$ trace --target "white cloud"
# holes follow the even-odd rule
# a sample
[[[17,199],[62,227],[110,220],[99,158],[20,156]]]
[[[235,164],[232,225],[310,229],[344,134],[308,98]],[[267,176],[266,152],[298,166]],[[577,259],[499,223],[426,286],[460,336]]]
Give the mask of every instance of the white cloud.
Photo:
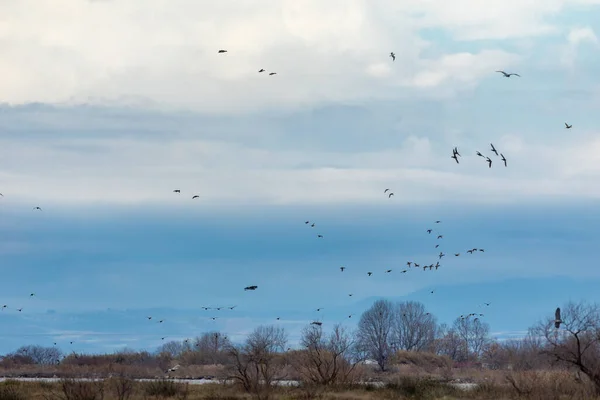
[[[598,51],[598,39],[594,31],[591,27],[578,27],[570,29],[570,30],[566,37],[567,43],[561,47],[560,60],[563,66],[574,72],[576,67],[581,46],[587,43],[593,45]]]
[[[583,28],[573,28],[569,33],[567,37],[568,41],[573,45],[577,45],[582,42],[588,41],[593,43],[597,43],[598,41],[597,37],[593,29],[589,27],[585,27]]]
[[[253,133],[256,128],[249,126],[240,131],[236,137],[210,138],[200,130],[183,135],[187,128],[182,126],[181,117],[165,116],[153,123],[165,134],[152,136],[146,121],[126,118],[117,132],[126,131],[139,132],[134,136],[116,138],[108,134],[118,127],[118,121],[108,113],[103,119],[100,113],[84,116],[92,125],[78,127],[74,117],[68,132],[77,132],[47,140],[44,134],[31,140],[0,139],[3,167],[0,177],[4,198],[0,199],[5,207],[20,207],[24,210],[39,205],[46,209],[59,204],[133,204],[146,203],[187,204],[191,207],[236,204],[305,204],[378,203],[386,200],[381,191],[389,186],[396,194],[388,204],[420,203],[426,201],[510,202],[543,197],[600,198],[600,190],[594,183],[600,171],[600,142],[595,136],[582,134],[538,141],[518,135],[507,134],[494,141],[497,148],[507,157],[509,167],[505,168],[499,158],[493,155],[493,168],[489,169],[484,160],[474,154],[477,149],[488,155],[487,140],[465,139],[458,144],[462,155],[460,166],[453,163],[449,151],[456,143],[439,135],[421,133],[408,136],[397,145],[389,147],[384,144],[372,150],[345,151],[316,146],[310,151],[295,148],[293,144],[277,147],[264,144],[243,144],[245,136]],[[38,122],[34,112],[25,114],[29,125],[53,125],[52,118],[42,113]],[[206,125],[210,131],[231,131],[236,125],[225,121]],[[254,138],[283,133],[270,128]],[[2,251],[18,251],[18,246],[7,245]],[[344,141],[344,131],[335,134],[339,141]],[[175,188],[183,190],[181,197],[171,192]],[[190,198],[195,193],[201,198],[192,202]],[[67,111],[59,119],[69,120]],[[72,111],[74,116],[81,112],[77,108]],[[285,137],[292,141],[293,133]]]
[[[557,28],[545,20],[573,4],[598,5],[598,1],[566,0],[463,0],[452,2],[441,0],[373,1],[361,0],[247,0],[171,0],[90,1],[64,0],[59,7],[51,0],[3,1],[0,5],[1,91],[5,100],[16,103],[30,101],[48,102],[135,99],[211,111],[248,110],[278,106],[294,106],[333,101],[348,101],[389,97],[390,86],[408,90],[429,89],[448,84],[442,91],[451,94],[466,84],[473,85],[491,68],[508,67],[518,61],[517,56],[497,51],[483,51],[476,54],[442,54],[437,58],[425,58],[424,51],[435,46],[419,38],[419,28],[443,28],[458,39],[492,39],[521,38],[552,32]],[[279,72],[274,76],[256,73],[259,68]],[[394,65],[387,55],[394,50],[398,57]],[[216,54],[219,48],[229,49],[227,54]]]

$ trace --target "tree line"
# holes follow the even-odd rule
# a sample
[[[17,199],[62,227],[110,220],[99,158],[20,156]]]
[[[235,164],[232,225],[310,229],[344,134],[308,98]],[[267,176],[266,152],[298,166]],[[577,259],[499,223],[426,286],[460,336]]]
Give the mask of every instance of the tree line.
[[[317,385],[328,385],[353,382],[359,379],[366,360],[372,360],[379,372],[392,371],[402,354],[429,354],[449,360],[455,366],[477,366],[496,369],[533,370],[559,367],[576,370],[593,382],[600,391],[600,309],[596,304],[570,303],[562,308],[561,328],[556,329],[553,317],[542,319],[531,327],[524,338],[501,341],[490,337],[490,326],[475,316],[458,317],[451,325],[439,324],[434,316],[428,312],[423,304],[415,301],[397,302],[378,300],[361,315],[356,330],[337,324],[326,330],[322,325],[310,324],[303,328],[298,346],[292,350],[288,345],[288,335],[282,326],[268,325],[256,327],[242,343],[233,343],[225,334],[218,332],[206,332],[192,340],[167,342],[154,353],[126,351],[108,355],[63,354],[55,347],[25,346],[1,358],[0,367],[9,368],[24,364],[50,365],[59,364],[91,365],[98,364],[155,366],[166,372],[176,365],[223,365],[227,378],[235,380],[249,392],[256,393],[268,387],[275,380],[293,377]]]

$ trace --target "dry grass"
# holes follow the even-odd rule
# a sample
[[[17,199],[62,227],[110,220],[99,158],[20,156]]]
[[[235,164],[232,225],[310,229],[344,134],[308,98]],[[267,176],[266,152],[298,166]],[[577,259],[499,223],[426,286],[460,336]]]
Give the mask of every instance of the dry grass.
[[[523,399],[532,400],[597,400],[589,383],[580,381],[570,373],[560,371],[546,372],[517,372],[504,373],[504,381],[498,382],[494,379],[484,379],[475,390],[466,391],[452,386],[442,377],[420,377],[395,374],[387,376],[388,386],[384,388],[365,385],[352,385],[325,387],[276,387],[271,390],[269,398],[294,400],[311,399],[383,400],[390,399],[409,399],[454,400],[465,399],[482,400],[486,399],[503,400]],[[147,400],[154,399],[221,400],[250,399],[257,398],[243,392],[239,386],[222,384],[188,385],[167,380],[160,380],[153,382],[135,382],[123,377],[115,377],[103,381],[93,382],[79,382],[68,379],[53,383],[7,381],[0,384],[0,400]]]

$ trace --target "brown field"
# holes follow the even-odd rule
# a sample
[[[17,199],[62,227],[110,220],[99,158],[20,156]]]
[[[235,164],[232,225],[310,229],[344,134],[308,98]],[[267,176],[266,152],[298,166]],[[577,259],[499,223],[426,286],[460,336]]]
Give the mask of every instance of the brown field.
[[[265,387],[253,393],[249,393],[240,385],[229,383],[189,384],[171,381],[159,370],[128,368],[114,365],[88,366],[58,365],[54,367],[20,368],[0,370],[0,376],[30,376],[61,377],[59,382],[25,382],[9,379],[0,384],[0,400],[44,400],[181,399],[354,399],[448,399],[533,399],[537,400],[580,399],[600,399],[594,395],[594,386],[590,383],[580,379],[577,374],[561,370],[529,371],[490,370],[479,368],[455,368],[448,359],[431,354],[413,353],[400,356],[401,364],[394,364],[388,372],[379,372],[371,367],[361,366],[356,372],[354,379],[364,383],[320,385],[309,384],[298,387]],[[168,375],[179,378],[213,376],[215,380],[226,378],[228,367],[220,365],[191,365],[180,369]],[[451,383],[476,383],[477,387],[470,390],[454,387]],[[301,379],[286,365],[285,379]],[[98,382],[76,381],[72,377],[96,377]],[[160,378],[150,382],[139,382],[129,377]],[[370,382],[386,382],[386,387],[365,383]],[[407,357],[413,358],[408,363]]]

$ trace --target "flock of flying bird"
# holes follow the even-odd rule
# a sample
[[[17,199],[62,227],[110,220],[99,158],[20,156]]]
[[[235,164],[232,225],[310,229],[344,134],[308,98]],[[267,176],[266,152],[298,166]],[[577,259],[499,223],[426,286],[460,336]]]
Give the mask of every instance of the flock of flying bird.
[[[399,272],[403,274],[421,268],[425,271],[430,270],[438,270],[441,266],[440,262],[446,255],[442,250],[436,256],[435,262],[423,263],[418,263],[414,261],[407,261],[405,268]],[[507,160],[503,154],[498,152],[493,144],[490,142],[490,151],[500,158],[506,168],[507,166]],[[555,327],[558,329],[563,321],[561,320],[560,307],[555,310]],[[476,321],[485,314],[480,313],[471,313],[460,315],[460,319],[467,319],[474,316]],[[462,157],[458,150],[458,147],[453,147],[451,157],[459,165],[459,158]],[[238,306],[227,306],[223,307],[201,307],[205,310],[214,310],[219,311],[225,309],[232,310]],[[476,150],[476,155],[485,159],[490,169],[493,163],[492,159]],[[483,253],[485,249],[473,247],[466,250],[469,255],[477,253]],[[508,73],[499,69],[497,72],[508,78],[512,76],[521,77],[516,73]],[[443,234],[435,234],[436,239],[435,250],[440,247],[439,240],[443,239]],[[389,198],[393,198],[394,194],[390,188],[386,188],[383,193]],[[254,291],[258,289],[258,285],[250,285],[245,287],[243,291]],[[306,220],[304,224],[313,228],[317,225],[313,222]],[[390,52],[389,57],[395,62],[396,56],[394,52]],[[311,324],[322,326],[321,321],[315,320]],[[224,49],[220,49],[217,53],[222,54],[229,52]],[[572,125],[565,122],[565,129],[571,129]],[[433,232],[433,228],[425,230],[430,236]],[[315,236],[321,240],[325,237],[319,233]],[[9,308],[5,303],[0,310],[3,311]],[[177,194],[181,194],[181,189],[176,189],[172,191]],[[266,69],[260,68],[257,73],[265,73]],[[457,257],[461,256],[460,252],[450,253]],[[366,274],[369,277],[373,275],[373,271],[367,271]],[[342,266],[339,268],[342,273],[348,268]],[[386,269],[384,273],[391,273],[394,269]],[[278,73],[269,71],[268,75],[272,76]],[[193,195],[191,199],[198,199],[200,195]],[[37,206],[32,209],[42,211],[41,207]],[[156,322],[161,325],[165,320],[161,319]],[[22,312],[23,308],[15,308],[18,312]],[[482,304],[489,307],[491,303],[487,302]],[[151,321],[153,317],[148,315],[147,319]],[[317,308],[317,312],[321,311],[325,308]],[[351,318],[355,314],[350,314],[347,318]],[[219,317],[210,317],[214,321]],[[438,220],[434,223],[439,224],[442,222]],[[160,339],[165,341],[166,336]],[[5,197],[1,192],[0,197]],[[280,321],[280,316],[275,319]],[[435,292],[431,289],[430,294]],[[35,295],[31,292],[30,297]],[[72,344],[75,342],[71,341],[68,343]],[[185,342],[190,341],[187,338]],[[350,293],[350,297],[354,294]]]

